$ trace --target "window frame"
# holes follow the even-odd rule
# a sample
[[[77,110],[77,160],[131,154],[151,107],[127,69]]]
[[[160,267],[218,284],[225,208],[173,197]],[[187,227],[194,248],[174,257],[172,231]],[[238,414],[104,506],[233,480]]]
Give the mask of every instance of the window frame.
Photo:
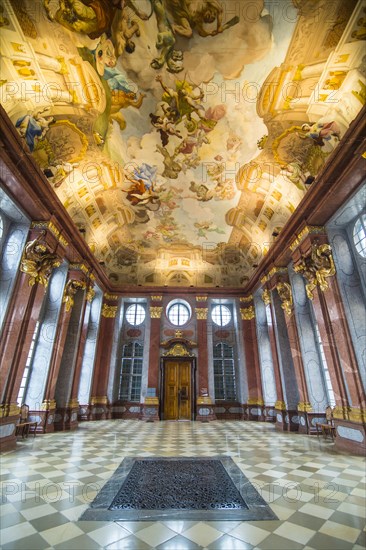
[[[186,301],[178,299],[179,300],[174,300],[169,303],[166,308],[166,316],[168,320],[173,326],[177,327],[181,327],[187,324],[191,319],[192,315],[192,311],[190,305]],[[184,322],[179,322],[179,311],[181,308],[188,314]],[[178,319],[178,323],[174,322],[171,317],[172,309],[178,307],[178,313],[177,317]]]
[[[225,342],[220,341],[213,344],[213,371],[214,385],[215,401],[225,401],[236,402],[238,398],[237,375],[236,371],[234,346],[231,346]],[[228,379],[230,374],[232,381],[232,390],[230,393],[230,387]],[[216,355],[214,351],[220,347],[220,355]],[[230,349],[230,356],[224,353]],[[218,365],[221,372],[215,372]],[[228,367],[230,367],[231,373],[228,373]]]
[[[133,340],[132,341],[124,343],[122,347],[118,394],[118,400],[128,402],[140,403],[141,398],[143,363],[143,358],[144,346],[142,341]],[[124,373],[126,363],[130,361],[129,369],[129,373]],[[136,388],[139,389],[139,393],[138,398],[135,396]],[[133,347],[130,354],[126,353],[129,347]],[[134,385],[135,380],[139,380],[139,384],[135,387]],[[140,372],[136,372],[136,368],[137,364]],[[136,353],[139,349],[142,353]]]
[[[129,303],[127,307],[125,313],[125,319],[128,324],[132,326],[140,326],[145,322],[146,318],[146,310],[144,306],[141,304],[136,302],[134,303]],[[131,322],[128,318],[128,311],[135,307],[133,317],[135,322]],[[143,314],[143,319],[139,322],[137,322],[137,318],[139,317],[138,312],[139,307],[143,310],[144,316]]]
[[[231,309],[225,304],[214,304],[211,310],[211,319],[213,323],[217,326],[222,327],[224,327],[228,325],[232,322],[233,316]],[[219,317],[221,322],[219,324],[214,318],[214,313],[218,308],[219,310]],[[223,324],[224,317],[223,313],[223,309],[224,309],[228,312],[229,316],[228,321],[224,323]]]

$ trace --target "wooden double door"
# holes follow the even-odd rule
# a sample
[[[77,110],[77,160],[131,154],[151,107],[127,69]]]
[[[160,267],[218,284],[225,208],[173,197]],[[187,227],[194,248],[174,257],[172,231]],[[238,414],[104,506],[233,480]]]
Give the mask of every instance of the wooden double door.
[[[164,420],[192,420],[192,404],[193,388],[192,365],[191,361],[175,359],[164,360],[163,369],[164,388],[163,415]]]

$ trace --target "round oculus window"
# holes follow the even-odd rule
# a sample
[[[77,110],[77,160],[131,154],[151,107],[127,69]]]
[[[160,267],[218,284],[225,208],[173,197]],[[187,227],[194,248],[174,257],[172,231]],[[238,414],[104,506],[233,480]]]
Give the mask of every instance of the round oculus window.
[[[217,305],[212,308],[211,315],[211,317],[214,323],[219,326],[225,326],[229,324],[231,320],[232,317],[230,309],[227,306],[223,305]]]
[[[129,324],[136,326],[141,324],[144,322],[146,314],[144,307],[139,304],[133,304],[129,306],[128,307],[126,311],[126,319]]]

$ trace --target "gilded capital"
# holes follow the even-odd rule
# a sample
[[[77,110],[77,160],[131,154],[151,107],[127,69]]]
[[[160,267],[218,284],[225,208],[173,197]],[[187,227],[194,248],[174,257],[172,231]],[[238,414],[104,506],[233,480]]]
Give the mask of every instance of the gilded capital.
[[[286,410],[287,408],[286,403],[282,401],[276,401],[274,408],[278,410]]]
[[[203,302],[207,301],[207,298],[209,297],[205,296],[196,296],[196,301],[199,302]]]
[[[151,298],[152,301],[161,301],[162,299],[162,295],[152,295]]]
[[[195,309],[197,320],[207,320],[208,312],[208,308],[195,308]]]
[[[105,304],[104,303],[102,307],[102,311],[101,315],[106,318],[115,318],[117,313],[117,306],[112,306]]]
[[[162,314],[163,307],[159,306],[150,306],[150,317],[154,319],[160,319]]]
[[[242,308],[240,309],[241,319],[244,320],[250,320],[254,318],[255,317],[255,313],[254,306],[252,305],[246,308]]]
[[[254,301],[253,300],[253,296],[251,293],[250,295],[243,297],[241,297],[239,298],[240,302],[246,303]]]

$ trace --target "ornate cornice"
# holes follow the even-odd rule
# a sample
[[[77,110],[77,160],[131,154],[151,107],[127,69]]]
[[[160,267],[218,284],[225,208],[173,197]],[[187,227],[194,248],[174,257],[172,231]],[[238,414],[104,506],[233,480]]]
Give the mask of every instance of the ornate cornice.
[[[275,274],[283,275],[288,274],[288,271],[286,267],[274,267],[269,271],[268,275],[268,279],[272,278]]]
[[[33,221],[31,224],[31,229],[42,229],[50,231],[59,242],[65,247],[67,247],[69,243],[68,242],[61,234],[61,231],[56,227],[52,221]]]
[[[290,245],[290,247],[289,247],[292,252],[296,249],[307,236],[315,234],[324,234],[326,229],[322,226],[305,226]]]
[[[81,271],[86,275],[90,274],[89,273],[90,268],[84,264],[82,263],[72,263],[70,264],[69,265],[69,270],[72,270]]]

